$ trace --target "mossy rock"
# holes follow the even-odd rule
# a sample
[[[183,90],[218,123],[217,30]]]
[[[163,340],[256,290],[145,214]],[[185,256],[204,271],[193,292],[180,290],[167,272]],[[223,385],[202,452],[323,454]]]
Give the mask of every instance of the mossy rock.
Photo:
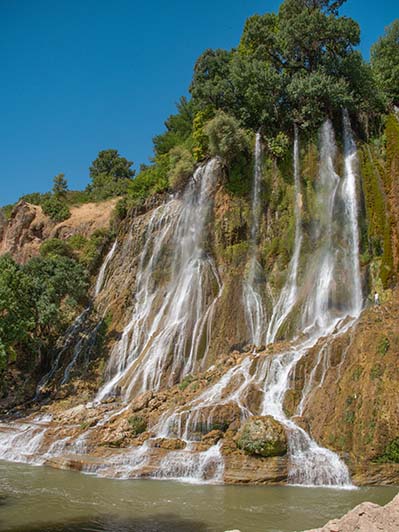
[[[238,447],[249,454],[267,457],[281,456],[287,453],[287,437],[283,426],[271,416],[255,416],[249,418],[239,432],[235,440]]]

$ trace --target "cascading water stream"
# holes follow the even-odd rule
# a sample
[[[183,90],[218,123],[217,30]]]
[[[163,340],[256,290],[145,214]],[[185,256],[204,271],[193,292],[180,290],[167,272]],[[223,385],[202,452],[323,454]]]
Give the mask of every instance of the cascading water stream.
[[[106,257],[100,269],[96,282],[94,294],[94,297],[97,297],[101,290],[103,286],[104,282],[105,274],[109,263],[112,259],[117,248],[117,240],[115,240]]]
[[[345,206],[346,215],[349,222],[347,231],[349,258],[352,267],[349,269],[350,279],[348,283],[348,288],[352,291],[351,298],[352,304],[350,309],[353,316],[358,316],[362,309],[363,303],[360,268],[359,253],[358,203],[357,198],[356,175],[359,166],[356,145],[354,140],[348,111],[344,109],[343,114],[344,152],[345,160],[345,175],[342,187],[342,196]]]
[[[203,426],[210,430],[219,407],[230,404],[238,408],[243,420],[252,415],[271,415],[285,427],[288,436],[290,465],[289,482],[305,485],[349,487],[350,483],[348,469],[335,453],[321,447],[284,412],[283,404],[292,376],[299,361],[319,342],[323,346],[323,338],[341,334],[349,329],[360,313],[362,301],[359,260],[356,191],[356,151],[348,120],[344,124],[345,142],[345,175],[342,180],[333,169],[336,147],[331,123],[327,121],[322,128],[320,139],[320,169],[316,192],[315,229],[306,268],[300,273],[298,268],[302,236],[298,137],[295,143],[296,238],[285,289],[287,294],[292,293],[291,300],[286,295],[276,322],[283,316],[273,335],[291,318],[294,308],[302,317],[297,323],[296,340],[281,352],[245,356],[216,382],[184,405],[165,412],[151,429],[155,438],[178,438],[184,442],[185,449],[169,452],[156,466],[155,477],[222,481],[224,464],[220,442],[201,452],[198,446],[198,427]],[[173,370],[179,379],[198,365],[200,339],[206,336],[216,302],[222,290],[216,269],[206,250],[206,221],[210,213],[215,175],[214,161],[198,170],[181,201],[175,199],[155,210],[148,223],[142,253],[139,259],[133,316],[113,352],[110,364],[110,380],[99,394],[99,399],[121,386],[125,400],[141,390],[159,388],[161,375],[174,380]],[[139,474],[151,454],[151,438],[142,446],[111,458],[99,474]],[[33,427],[30,434],[36,435],[35,449],[42,439],[42,427]],[[249,400],[254,390],[261,393],[261,404],[257,407]],[[312,380],[312,374],[302,392],[307,395],[311,392]],[[353,290],[347,290],[347,280],[356,278]],[[28,433],[24,431],[22,436],[14,438],[15,443],[25,441]],[[0,450],[7,439],[0,436]],[[306,396],[300,407],[306,411]],[[168,279],[162,284],[162,274]],[[298,338],[304,328],[306,333]]]
[[[345,282],[347,275],[359,275],[359,269],[353,263],[359,264],[359,254],[355,207],[339,210],[337,193],[341,180],[334,169],[336,146],[331,122],[327,121],[322,127],[320,141],[320,170],[317,188],[318,224],[314,239],[314,251],[308,260],[310,268],[306,270],[305,284],[305,296],[298,294],[298,266],[302,239],[298,135],[294,146],[296,207],[296,234],[293,257],[291,261],[286,285],[279,300],[273,323],[269,331],[269,339],[273,340],[295,305],[299,303],[303,316],[299,326],[307,329],[307,335],[287,350],[274,355],[258,358],[247,357],[239,364],[230,369],[219,381],[179,410],[165,413],[155,428],[158,437],[177,437],[191,444],[198,424],[212,425],[212,417],[218,405],[234,403],[239,407],[243,419],[256,413],[249,411],[245,397],[253,387],[262,390],[263,398],[260,415],[270,415],[284,425],[288,434],[290,461],[289,482],[310,486],[314,485],[347,487],[351,486],[348,468],[335,453],[318,445],[307,433],[285,414],[283,406],[286,393],[290,386],[290,378],[297,364],[322,337],[347,331],[361,310],[361,305],[357,306],[361,300],[360,281],[355,285],[355,290],[345,292],[347,299],[334,307],[334,294],[340,284]],[[350,248],[339,263],[334,245],[347,218],[352,216],[352,221],[349,225],[350,238],[345,239],[345,244]],[[345,152],[346,169],[345,179],[353,179],[353,146]],[[343,200],[346,206],[356,205],[355,187],[346,185],[344,180],[343,190],[347,191],[348,197]],[[342,217],[338,226],[334,227],[334,214]],[[335,278],[339,265],[342,278]],[[352,316],[353,320],[344,320],[348,316]],[[170,462],[166,459],[165,468]]]
[[[298,129],[295,124],[294,133],[294,189],[295,199],[294,204],[295,226],[294,248],[292,257],[288,269],[287,280],[274,307],[271,319],[270,320],[266,336],[266,344],[273,343],[283,323],[292,310],[296,300],[298,287],[297,284],[299,261],[302,243],[302,200],[300,178],[300,167],[299,138]]]
[[[262,159],[263,157],[261,135],[258,131],[256,135],[255,148],[252,199],[251,247],[251,252],[248,270],[246,278],[243,284],[243,298],[246,317],[251,337],[251,344],[260,345],[263,341],[266,324],[265,310],[260,289],[260,280],[263,274],[262,269],[257,259],[257,254],[261,209],[261,191],[262,169]]]
[[[149,223],[145,246],[141,255],[137,278],[137,291],[133,315],[111,357],[110,370],[114,375],[98,394],[97,401],[120,388],[125,400],[140,392],[159,389],[162,378],[171,384],[192,371],[197,365],[199,356],[206,357],[211,324],[215,305],[221,294],[222,286],[214,263],[206,248],[207,224],[211,211],[219,164],[218,158],[197,169],[181,200],[173,200],[163,207],[155,211]],[[170,276],[163,290],[157,281],[157,277],[169,269]],[[205,338],[205,349],[201,344]]]

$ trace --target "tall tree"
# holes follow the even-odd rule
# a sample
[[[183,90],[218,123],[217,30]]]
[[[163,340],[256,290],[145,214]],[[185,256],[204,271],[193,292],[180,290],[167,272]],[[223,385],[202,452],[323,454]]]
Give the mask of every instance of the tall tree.
[[[90,176],[92,179],[92,184],[88,186],[88,190],[96,200],[103,200],[112,197],[124,195],[126,192],[131,178],[135,175],[135,171],[131,167],[134,163],[128,160],[124,157],[120,156],[116,149],[107,149],[99,152],[98,156],[92,163],[90,167]]]
[[[391,25],[387,27],[384,36],[379,39],[373,46],[371,50],[371,65],[378,84],[384,93],[389,103],[394,105],[399,106],[399,19],[396,19]]]
[[[53,186],[52,190],[53,194],[57,197],[61,197],[65,196],[68,189],[68,185],[64,175],[65,174],[61,173],[57,175],[56,175],[53,180]]]
[[[100,151],[97,158],[92,163],[90,167],[90,177],[93,179],[100,175],[107,175],[115,180],[119,179],[130,178],[134,177],[135,171],[131,169],[133,162],[126,159],[126,158],[119,155],[118,150],[114,149],[109,149]]]

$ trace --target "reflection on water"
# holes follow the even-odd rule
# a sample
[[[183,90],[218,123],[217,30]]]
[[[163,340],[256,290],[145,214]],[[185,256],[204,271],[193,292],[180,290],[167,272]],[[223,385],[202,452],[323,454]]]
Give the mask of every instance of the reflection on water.
[[[133,480],[121,481],[103,479],[67,471],[59,471],[48,468],[0,462],[0,532],[220,532],[237,528],[245,532],[289,532],[317,527],[325,523],[331,518],[339,516],[366,499],[383,505],[390,500],[399,490],[394,488],[366,488],[353,491],[289,487],[194,485],[168,481]]]

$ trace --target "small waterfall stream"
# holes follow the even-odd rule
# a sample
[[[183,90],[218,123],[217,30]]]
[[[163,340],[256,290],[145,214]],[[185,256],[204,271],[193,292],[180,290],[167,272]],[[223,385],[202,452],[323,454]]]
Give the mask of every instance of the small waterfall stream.
[[[274,307],[267,331],[266,340],[267,344],[274,342],[282,324],[290,313],[296,301],[298,287],[297,284],[299,261],[302,243],[302,200],[300,178],[300,164],[299,141],[299,135],[297,126],[295,125],[294,134],[294,204],[295,226],[294,246],[293,253],[288,269],[287,280]]]
[[[251,343],[258,346],[263,342],[265,333],[266,321],[265,309],[260,290],[260,280],[263,275],[262,268],[257,259],[257,253],[259,234],[261,211],[262,206],[261,201],[262,158],[263,159],[261,135],[259,131],[256,135],[254,161],[254,170],[252,196],[251,231],[251,251],[249,265],[246,278],[243,283],[243,298],[245,311],[250,334],[250,339]]]

